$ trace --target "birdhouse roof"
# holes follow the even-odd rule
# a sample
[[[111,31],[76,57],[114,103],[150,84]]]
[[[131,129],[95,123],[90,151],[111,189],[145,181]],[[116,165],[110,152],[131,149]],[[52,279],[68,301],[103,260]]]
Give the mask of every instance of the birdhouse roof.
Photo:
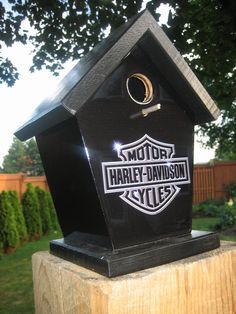
[[[41,133],[51,127],[75,115],[79,110],[97,90],[105,80],[117,67],[136,45],[142,48],[161,74],[167,81],[170,85],[172,89],[181,101],[183,106],[192,113],[194,125],[216,119],[220,113],[219,109],[178,51],[174,46],[148,10],[145,10],[128,21],[115,31],[107,38],[99,44],[77,63],[74,67],[61,81],[55,94],[49,98],[45,99],[36,109],[33,113],[32,117],[21,127],[16,131],[15,135],[22,140],[25,140]]]

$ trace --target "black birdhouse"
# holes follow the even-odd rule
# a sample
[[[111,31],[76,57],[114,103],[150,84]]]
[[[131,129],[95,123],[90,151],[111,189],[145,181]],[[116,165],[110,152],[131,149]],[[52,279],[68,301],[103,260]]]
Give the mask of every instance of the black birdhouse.
[[[111,277],[169,262],[219,247],[219,241],[216,234],[207,232],[193,231],[191,226],[194,125],[216,119],[219,114],[219,110],[204,88],[176,49],[148,11],[144,11],[126,23],[84,57],[61,82],[57,93],[53,99],[46,99],[36,110],[32,118],[15,133],[23,141],[35,135],[64,238],[51,241],[50,246],[51,253]]]

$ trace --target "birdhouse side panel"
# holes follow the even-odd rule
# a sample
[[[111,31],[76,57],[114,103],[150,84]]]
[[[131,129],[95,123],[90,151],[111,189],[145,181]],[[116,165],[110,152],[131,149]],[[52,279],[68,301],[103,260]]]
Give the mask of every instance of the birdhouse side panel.
[[[95,186],[93,180],[86,152],[76,119],[72,118],[47,131],[37,136],[37,141],[42,159],[48,183],[53,199],[63,234],[66,236],[74,232],[82,232],[94,234],[99,234],[107,236],[107,230],[102,213]]]

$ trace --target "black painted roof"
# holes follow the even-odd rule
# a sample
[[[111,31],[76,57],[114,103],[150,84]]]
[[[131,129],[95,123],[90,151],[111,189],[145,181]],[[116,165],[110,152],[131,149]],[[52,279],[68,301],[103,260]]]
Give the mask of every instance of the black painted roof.
[[[46,99],[37,107],[32,116],[32,118],[16,131],[15,135],[23,141],[42,132],[76,114],[79,110],[123,60],[137,43],[145,51],[161,73],[164,76],[183,103],[193,114],[195,124],[210,121],[216,119],[220,113],[219,109],[180,54],[165,34],[149,11],[145,10],[124,24],[99,44],[76,64],[72,70],[65,76],[59,84],[57,91],[53,97]]]

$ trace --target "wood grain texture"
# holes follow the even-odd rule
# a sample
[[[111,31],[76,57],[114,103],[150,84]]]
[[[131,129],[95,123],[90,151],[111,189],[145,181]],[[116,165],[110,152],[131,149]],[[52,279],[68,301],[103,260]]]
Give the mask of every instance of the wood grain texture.
[[[198,255],[169,264],[110,279],[51,255],[47,252],[38,252],[33,255],[33,273],[36,314],[60,314],[64,313],[83,314],[171,314],[231,314],[236,313],[236,243],[228,242],[222,242],[219,249]]]

